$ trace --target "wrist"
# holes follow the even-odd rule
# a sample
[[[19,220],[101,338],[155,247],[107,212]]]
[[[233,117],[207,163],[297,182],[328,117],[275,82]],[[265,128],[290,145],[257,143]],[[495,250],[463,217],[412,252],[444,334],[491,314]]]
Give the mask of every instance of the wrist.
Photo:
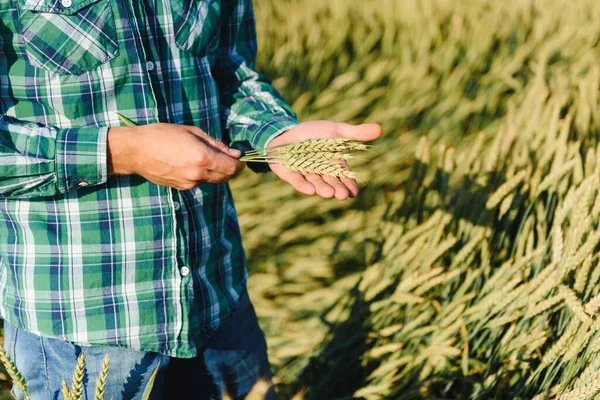
[[[290,140],[288,139],[286,134],[287,134],[295,127],[291,127],[289,128],[281,131],[277,133],[271,137],[267,140],[264,147],[267,148],[274,147],[280,145],[287,144]]]
[[[107,138],[108,158],[108,172],[112,175],[130,175],[135,173],[135,166],[138,155],[136,143],[136,134],[135,136],[136,127],[115,127],[109,129]]]

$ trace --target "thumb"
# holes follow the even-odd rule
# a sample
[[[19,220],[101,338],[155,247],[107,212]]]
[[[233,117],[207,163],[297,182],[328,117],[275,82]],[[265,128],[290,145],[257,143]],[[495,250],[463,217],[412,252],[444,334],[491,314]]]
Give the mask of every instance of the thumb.
[[[338,136],[350,139],[355,140],[366,142],[374,140],[378,138],[382,135],[382,127],[378,124],[370,123],[358,125],[352,125],[344,123],[339,123],[337,127],[337,132]]]
[[[235,158],[238,158],[242,156],[242,152],[236,149],[231,148],[226,145],[218,140],[214,138],[198,128],[193,127],[190,131],[202,140],[207,144],[217,150],[218,150]]]

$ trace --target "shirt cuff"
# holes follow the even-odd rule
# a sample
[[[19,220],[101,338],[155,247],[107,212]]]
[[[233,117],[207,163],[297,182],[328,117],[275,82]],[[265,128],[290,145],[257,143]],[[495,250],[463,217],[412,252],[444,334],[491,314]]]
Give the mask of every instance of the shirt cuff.
[[[83,128],[61,129],[57,133],[55,159],[56,165],[57,185],[59,192],[64,193],[81,187],[102,184],[108,180],[107,151],[107,143],[108,127],[85,127]]]
[[[253,131],[252,139],[251,139],[250,144],[253,149],[266,148],[272,140],[300,123],[296,118],[288,116],[282,117],[280,116],[269,120],[255,130],[250,127],[248,129]],[[248,167],[252,170],[259,173],[270,172],[270,168],[268,163],[256,162],[249,162]],[[242,149],[244,151],[251,149]]]
[[[283,117],[276,117],[267,121],[255,130],[252,136],[251,144],[255,149],[266,148],[271,141],[277,137],[300,123],[297,119],[289,116]]]

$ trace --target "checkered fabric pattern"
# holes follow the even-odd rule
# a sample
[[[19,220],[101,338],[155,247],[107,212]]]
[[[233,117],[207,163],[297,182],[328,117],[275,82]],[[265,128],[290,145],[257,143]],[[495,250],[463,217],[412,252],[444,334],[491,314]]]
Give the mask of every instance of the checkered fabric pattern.
[[[107,171],[107,131],[120,123],[116,111],[140,125],[165,122],[198,126],[216,138],[248,149],[264,146],[275,136],[299,123],[267,79],[254,70],[256,39],[252,0],[10,0],[0,2],[0,315],[13,325],[34,333],[86,345],[111,345],[181,357],[194,357],[203,339],[234,311],[247,279],[246,262],[231,193],[227,184],[203,184],[192,190],[180,191],[151,183],[139,176],[108,176]]]

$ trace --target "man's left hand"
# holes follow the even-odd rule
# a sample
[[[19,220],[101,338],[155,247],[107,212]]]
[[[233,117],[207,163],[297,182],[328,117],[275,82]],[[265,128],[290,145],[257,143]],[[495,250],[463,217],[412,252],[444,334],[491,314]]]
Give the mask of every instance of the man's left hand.
[[[380,137],[382,133],[381,125],[373,124],[351,125],[344,123],[329,121],[308,121],[300,124],[289,130],[272,140],[269,144],[269,148],[303,140],[317,138],[346,138],[363,142],[371,141]],[[355,180],[347,178],[335,178],[313,174],[296,172],[280,164],[270,163],[271,170],[280,178],[288,183],[299,192],[308,195],[317,195],[329,199],[334,197],[340,200],[345,200],[350,197],[355,197],[358,193],[358,187]]]

